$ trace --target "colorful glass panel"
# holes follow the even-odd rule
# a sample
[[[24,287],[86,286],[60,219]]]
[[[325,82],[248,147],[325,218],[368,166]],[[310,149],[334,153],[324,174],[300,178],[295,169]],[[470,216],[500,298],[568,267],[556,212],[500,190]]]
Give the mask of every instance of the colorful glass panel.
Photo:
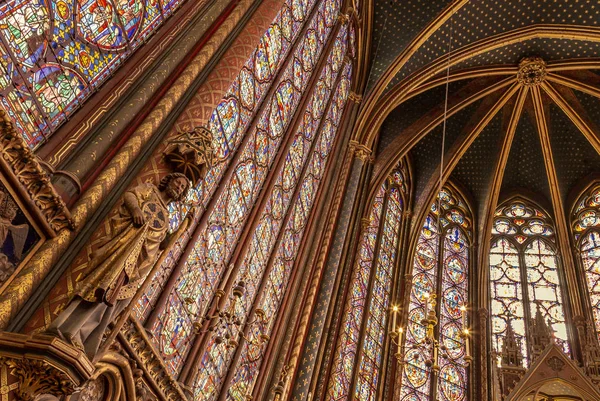
[[[307,221],[311,213],[325,170],[321,168],[316,171],[314,162],[308,161],[303,181],[300,186],[278,247],[273,254],[272,267],[266,276],[265,289],[261,294],[256,306],[264,311],[269,320],[262,330],[262,334],[270,335],[276,321],[276,317],[286,292],[296,257],[304,235]],[[311,157],[312,161],[319,160],[323,163],[327,163],[329,153],[333,147],[339,126],[341,114],[333,116],[331,111],[334,107],[343,111],[348,96],[351,77],[351,64],[347,63],[343,70],[341,78],[333,95],[326,118],[334,132],[327,132],[324,124],[319,131],[319,135]],[[260,346],[246,342],[243,346],[240,360],[235,368],[233,378],[229,385],[227,400],[245,401],[247,395],[251,394],[262,360],[262,350]],[[253,338],[257,338],[261,332],[256,324],[252,329]],[[345,38],[346,33],[342,32]]]
[[[591,308],[593,314],[596,332],[600,341],[600,228],[600,188],[597,183],[593,187],[584,193],[576,204],[572,219],[573,223],[573,234],[575,238],[585,274],[585,280],[587,287]]]
[[[366,401],[372,401],[376,399],[377,395],[384,342],[386,333],[387,321],[390,299],[393,270],[396,263],[397,252],[401,226],[403,205],[402,197],[398,188],[392,187],[387,198],[386,209],[374,273],[373,286],[370,292],[368,315],[362,349],[357,367],[357,377],[355,393],[355,398]]]
[[[526,335],[526,326],[535,316],[539,307],[543,320],[551,325],[557,342],[569,353],[569,347],[561,289],[558,261],[554,247],[555,231],[549,218],[542,210],[521,200],[514,200],[498,208],[492,230],[492,245],[490,253],[490,271],[492,307],[492,324],[493,346],[497,353],[501,353],[509,323],[511,324],[517,343],[521,344],[524,365],[528,366],[530,358]]]
[[[77,109],[87,97],[111,76],[128,57],[132,55],[165,20],[182,1],[172,1],[162,7],[158,0],[73,0],[9,0],[0,5],[0,56],[2,63],[0,86],[1,105],[8,113],[31,148],[35,148]]]
[[[401,375],[401,387],[395,391],[400,400],[423,400],[464,401],[468,393],[468,381],[465,344],[463,334],[467,320],[462,309],[468,302],[470,237],[471,217],[465,203],[452,189],[444,187],[430,209],[431,211],[426,218],[417,243],[412,272],[413,277],[408,306],[407,327],[404,343],[404,363]],[[443,349],[435,363],[440,367],[438,387],[434,395],[429,364],[434,357],[429,346],[423,346],[427,328],[423,323],[426,316],[427,299],[435,296],[439,324],[435,327],[435,335]]]
[[[207,173],[204,179],[194,190],[193,197],[186,202],[197,206],[198,210],[205,208],[212,197],[227,167],[232,161],[233,152],[240,146],[243,137],[256,111],[257,106],[262,102],[274,80],[275,74],[268,72],[259,79],[255,68],[255,61],[261,59],[261,53],[280,49],[280,56],[270,55],[271,61],[278,59],[277,71],[283,66],[286,57],[304,24],[304,12],[297,18],[290,19],[290,12],[298,7],[313,7],[315,0],[297,6],[288,0],[284,4],[271,25],[264,34],[259,45],[251,55],[223,98],[213,111],[208,126],[213,135],[213,145],[217,159]],[[211,244],[210,260],[217,262],[216,256],[221,254],[224,242],[224,233],[222,227],[211,226],[205,240]],[[262,167],[267,166],[267,154],[270,144],[267,136],[263,135],[255,139],[255,162]],[[144,314],[137,317],[141,320],[146,319],[159,293],[151,289],[142,302],[146,302],[146,306],[136,309]],[[175,230],[185,216],[189,207],[179,206],[171,212],[171,230]],[[186,283],[209,278],[200,272],[196,276],[192,273],[179,284],[185,287]],[[191,223],[188,232],[194,231],[203,213],[199,210]],[[168,274],[154,279],[151,287],[163,287]],[[178,252],[173,258],[166,261],[169,265],[164,269],[171,271],[182,252]],[[222,217],[225,203],[221,202],[216,207]],[[278,34],[280,25],[284,27],[284,37]],[[181,238],[178,243],[182,249],[185,243]],[[194,256],[190,256],[197,264],[201,261]],[[253,92],[253,101],[249,101],[249,92]],[[268,66],[268,55],[264,66]],[[194,266],[188,262],[185,266]],[[201,247],[199,240],[197,248]],[[167,7],[166,1],[162,4]],[[157,311],[162,316],[162,311]],[[285,34],[287,29],[289,34]],[[162,323],[158,326],[163,327]]]
[[[208,211],[205,228],[203,228],[195,245],[197,257],[190,257],[182,269],[177,285],[168,297],[181,305],[181,299],[192,300],[193,310],[203,316],[210,301],[213,297],[248,217],[283,140],[285,132],[304,92],[307,88],[312,71],[304,73],[299,82],[301,86],[295,86],[291,79],[295,60],[301,59],[307,38],[302,37],[299,44],[281,72],[273,94],[264,101],[264,107],[251,130],[244,134],[244,141],[236,156],[234,174],[226,181],[219,184],[227,189],[217,197],[213,209]],[[229,108],[218,105],[216,111],[215,126],[219,131],[213,133],[217,141],[231,150],[240,144],[242,137],[238,122],[232,130],[224,121],[238,120],[238,116],[228,112]],[[167,314],[162,314],[151,329],[157,338],[161,336],[167,338],[162,342],[167,344],[174,331],[164,323],[170,320]],[[319,4],[308,25],[307,29],[312,29],[325,17],[324,13],[328,3],[332,1],[339,10],[339,0],[330,0]],[[229,359],[225,355],[212,356],[207,363],[220,363],[213,368],[222,373]],[[222,374],[215,376],[215,388],[204,388],[201,393],[207,400],[215,396]],[[194,317],[182,307],[181,314],[186,316],[184,323],[188,332],[192,331]],[[188,341],[172,351],[182,355],[187,355],[192,341]],[[226,162],[212,167],[207,175],[223,173]],[[317,45],[317,55],[321,54],[325,42],[319,41]],[[256,149],[264,149],[268,143],[266,155]],[[237,101],[237,106],[231,109],[241,110]],[[205,188],[205,195],[213,189]],[[159,349],[163,354],[167,350]],[[331,25],[326,28],[331,31]],[[240,85],[236,84],[235,91]]]
[[[240,305],[240,312],[243,316],[247,316],[253,303],[259,287],[266,267],[278,237],[279,232],[284,222],[284,217],[293,198],[292,196],[300,179],[302,171],[308,160],[317,128],[325,111],[325,103],[319,97],[325,95],[327,100],[333,88],[326,88],[324,95],[319,89],[320,83],[324,83],[333,72],[335,78],[339,71],[332,71],[329,66],[333,57],[331,52],[328,58],[328,64],[322,71],[308,102],[300,124],[296,129],[294,139],[289,148],[282,167],[276,177],[275,183],[270,195],[267,195],[267,202],[258,218],[259,229],[251,240],[249,250],[244,257],[238,273],[238,277],[243,277],[246,284],[244,296]],[[303,213],[295,213],[294,228],[299,231],[306,221],[309,199],[313,196],[312,192],[316,184],[306,181],[300,188],[300,197]],[[210,367],[200,366],[198,375],[202,376],[209,371],[219,371],[222,377],[225,372],[220,370],[227,368],[235,349],[221,350],[224,363],[219,369]],[[344,25],[339,31],[333,47],[340,46],[345,53],[347,30]],[[285,248],[289,259],[293,253],[292,249],[296,242],[285,241],[289,248]],[[265,237],[263,227],[268,221],[269,227],[269,241],[264,241]],[[277,217],[270,214],[273,209],[277,210]],[[212,389],[202,389],[202,393],[206,393]],[[320,157],[316,152],[311,158]],[[214,378],[215,385],[220,381]],[[327,146],[331,146],[331,137],[329,141]],[[307,166],[313,165],[311,160]]]
[[[327,400],[333,401],[348,399],[351,390],[350,386],[353,375],[357,374],[356,386],[353,390],[357,399],[372,399],[378,386],[387,315],[386,311],[390,301],[390,288],[400,234],[400,225],[402,220],[403,198],[408,196],[407,190],[405,162],[403,160],[391,173],[389,179],[379,189],[375,196],[358,252],[356,266],[352,274],[349,296],[345,309],[343,325],[335,355],[332,377],[327,394]],[[367,318],[366,332],[361,342],[360,338],[361,324]],[[360,342],[363,352],[360,356],[360,360],[356,361]],[[373,287],[369,289],[370,278],[373,277]]]

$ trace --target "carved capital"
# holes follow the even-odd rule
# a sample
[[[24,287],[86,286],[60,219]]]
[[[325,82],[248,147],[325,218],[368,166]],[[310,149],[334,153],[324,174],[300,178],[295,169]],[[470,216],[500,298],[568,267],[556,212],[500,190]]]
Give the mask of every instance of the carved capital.
[[[349,18],[350,17],[346,14],[340,12],[340,14],[338,16],[338,21],[342,24],[346,24],[348,22]]]
[[[356,141],[352,140],[349,145],[350,149],[350,150],[357,158],[366,163],[372,160],[371,155],[372,151],[366,146]]]
[[[362,96],[352,91],[351,91],[348,96],[348,99],[353,102],[357,104],[360,104],[362,101]]]
[[[36,212],[41,218],[49,234],[53,236],[64,228],[75,229],[74,222],[66,205],[51,184],[49,176],[23,138],[17,131],[4,110],[0,110],[0,160],[8,174],[12,174],[27,195]]]
[[[166,160],[170,163],[175,171],[185,174],[194,185],[204,176],[206,168],[212,165],[214,157],[214,151],[212,145],[212,133],[204,127],[200,127],[188,132],[183,132],[168,140],[164,152]]]

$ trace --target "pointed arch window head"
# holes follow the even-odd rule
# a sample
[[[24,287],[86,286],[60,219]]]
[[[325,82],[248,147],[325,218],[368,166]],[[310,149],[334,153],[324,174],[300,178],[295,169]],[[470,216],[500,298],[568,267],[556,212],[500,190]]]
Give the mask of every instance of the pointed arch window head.
[[[580,258],[586,281],[589,303],[594,319],[596,331],[600,340],[600,185],[597,183],[583,193],[577,203],[572,215],[572,231]]]
[[[467,398],[468,381],[465,340],[461,333],[466,329],[467,321],[463,317],[462,307],[466,307],[469,297],[468,293],[472,217],[469,209],[457,190],[447,185],[440,192],[437,199],[432,205],[423,225],[417,244],[412,269],[412,286],[409,297],[406,337],[404,345],[404,363],[400,379],[399,400],[426,400],[461,401]],[[439,301],[435,311],[439,321],[438,325],[434,327],[436,337],[444,351],[435,357],[430,347],[420,347],[425,338],[427,329],[424,323],[427,308],[426,302],[434,293]],[[439,367],[439,379],[438,386],[434,386],[428,360]]]
[[[394,269],[397,265],[403,217],[409,195],[410,183],[406,160],[402,160],[392,171],[384,183],[378,188],[367,216],[363,221],[363,228],[344,315],[344,319],[335,355],[333,371],[326,398],[328,401],[354,399],[368,401],[375,400],[382,383],[381,369],[384,358],[383,352],[387,325],[387,311],[390,307]]]
[[[489,257],[493,347],[499,356],[497,361],[500,365],[510,363],[504,357],[513,345],[520,349],[516,359],[521,365],[528,366],[533,358],[540,354],[544,347],[553,339],[548,338],[548,329],[553,331],[552,338],[569,353],[569,344],[562,292],[562,274],[556,248],[555,230],[552,222],[545,211],[529,202],[518,198],[509,201],[499,207],[495,213]]]

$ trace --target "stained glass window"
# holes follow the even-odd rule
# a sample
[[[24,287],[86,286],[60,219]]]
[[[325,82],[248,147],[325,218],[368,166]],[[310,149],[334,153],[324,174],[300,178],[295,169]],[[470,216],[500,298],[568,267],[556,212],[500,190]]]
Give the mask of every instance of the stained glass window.
[[[189,195],[188,203],[199,203],[201,210],[207,206],[227,168],[233,161],[233,154],[241,145],[243,137],[259,107],[276,77],[294,43],[306,22],[306,18],[316,1],[312,0],[306,2],[287,0],[234,81],[211,115],[208,126],[213,135],[213,146],[216,150],[217,158],[205,178]],[[179,240],[173,257],[168,259],[163,267],[165,274],[155,277],[149,289],[135,309],[142,321],[148,316],[174,264],[179,258],[187,238]],[[187,212],[187,207],[179,205],[173,208],[171,215],[171,229],[177,227]],[[260,163],[264,165],[265,150],[269,148],[267,136],[261,135],[255,146]],[[213,229],[209,237],[210,244],[222,244],[221,231]],[[201,260],[196,249],[185,266],[193,266]],[[175,303],[173,311],[183,307],[182,301],[175,296],[169,301]],[[198,212],[188,232],[195,229],[203,213]],[[189,321],[182,328],[183,339],[189,339]],[[180,356],[177,352],[172,357],[176,364],[181,362]],[[182,344],[178,341],[174,350]]]
[[[596,330],[600,339],[600,188],[596,185],[583,194],[578,202],[572,218],[573,222],[573,234],[575,238],[577,248],[580,254],[583,267],[585,273],[587,286],[591,308],[594,316]]]
[[[324,129],[317,135],[320,122],[325,113],[327,101],[333,91],[333,85],[340,71],[347,44],[347,28],[344,24],[339,31],[327,63],[322,70],[313,90],[282,166],[276,178],[274,186],[267,198],[267,202],[258,218],[258,227],[251,239],[248,251],[244,254],[238,275],[243,278],[246,285],[246,291],[238,309],[241,316],[247,316],[255,300],[269,262],[273,257],[274,247],[279,240],[279,247],[276,251],[274,266],[276,276],[267,278],[267,293],[277,298],[260,301],[269,303],[263,309],[270,317],[277,312],[277,305],[285,291],[285,284],[294,262],[295,254],[300,242],[305,223],[308,218],[318,187],[319,182],[324,171],[323,167],[336,134]],[[218,344],[211,342],[202,359],[198,372],[197,396],[201,399],[209,399],[218,391],[236,348],[226,349]],[[243,372],[238,373],[244,377],[234,378],[234,385],[230,386],[230,397],[243,399],[243,394],[251,383],[247,382],[253,379],[251,365],[257,363],[260,358],[260,347],[255,344],[246,344],[242,363],[245,367]],[[349,67],[347,67],[338,86],[336,99],[331,107],[338,108],[343,105],[347,96]],[[291,204],[293,204],[291,215],[281,237],[279,235]],[[304,181],[299,185],[303,170],[306,170]],[[281,260],[276,256],[283,252]]]
[[[402,161],[391,173],[389,177],[376,193],[363,230],[355,268],[352,274],[348,300],[343,314],[344,319],[334,361],[332,376],[327,395],[328,400],[347,400],[353,390],[357,400],[374,400],[380,381],[380,373],[387,316],[390,299],[393,270],[396,263],[400,237],[400,229],[408,191],[406,161]],[[360,338],[361,326],[366,318],[366,328],[364,336]],[[357,376],[355,389],[350,388],[353,376]]]
[[[339,0],[329,0],[318,3],[306,27],[306,34],[301,37],[291,56],[284,60],[284,66],[273,83],[274,90],[264,101],[250,129],[244,133],[240,126],[248,127],[251,115],[246,113],[246,122],[240,112],[238,97],[230,97],[217,106],[209,125],[218,146],[217,156],[223,160],[233,158],[228,174],[219,185],[224,190],[216,196],[201,223],[199,239],[196,243],[167,302],[168,306],[151,329],[172,373],[177,373],[192,345],[194,321],[205,314],[225,271],[252,209],[282,144],[288,147],[285,133],[305,91],[334,24],[340,4]],[[269,80],[274,75],[286,29],[278,22],[271,26],[261,41],[253,59],[254,67],[262,66],[255,75],[257,82]],[[209,399],[217,393],[224,370],[230,359],[217,348],[199,357],[207,370],[214,373],[209,384],[199,381],[198,388],[205,386],[204,396]],[[289,162],[285,168],[282,188],[291,183],[296,161],[306,160],[306,143],[300,137],[283,153]],[[204,197],[213,190],[225,171],[228,161],[218,164],[209,170]],[[310,3],[293,1],[291,5],[291,14],[303,19],[308,15]],[[272,229],[266,219],[260,231],[264,234]],[[334,74],[330,64],[323,69],[325,75]],[[288,15],[285,6],[278,18]],[[303,25],[299,20],[296,30]],[[313,110],[316,117],[320,108]],[[262,89],[266,95],[268,85]],[[320,35],[312,35],[313,30]]]
[[[87,97],[111,76],[128,57],[134,53],[180,4],[182,0],[161,1],[157,0],[79,0],[75,1],[55,0],[6,0],[0,6],[0,89],[1,107],[7,111],[30,147],[35,148],[77,109]]]
[[[400,400],[428,400],[459,401],[466,400],[468,381],[465,342],[461,334],[466,327],[461,308],[466,306],[469,298],[468,287],[472,225],[470,212],[456,190],[446,186],[442,190],[427,215],[418,240],[413,262],[412,279],[407,316],[407,326],[404,343],[404,360],[399,391]],[[436,363],[439,367],[439,384],[435,390],[432,385],[431,370],[425,362],[434,358],[431,347],[420,346],[426,335],[426,328],[423,322],[426,315],[426,301],[428,297],[437,297],[436,312],[439,323],[435,327],[437,340],[445,347],[445,351],[439,353]]]
[[[523,363],[527,366],[531,360],[532,351],[530,342],[527,336],[528,328],[538,312],[551,327],[557,342],[569,353],[569,348],[562,294],[559,263],[556,251],[554,228],[548,215],[539,208],[517,198],[501,206],[495,213],[490,252],[490,277],[492,320],[492,346],[500,354],[509,324],[512,326],[517,342],[521,344]]]

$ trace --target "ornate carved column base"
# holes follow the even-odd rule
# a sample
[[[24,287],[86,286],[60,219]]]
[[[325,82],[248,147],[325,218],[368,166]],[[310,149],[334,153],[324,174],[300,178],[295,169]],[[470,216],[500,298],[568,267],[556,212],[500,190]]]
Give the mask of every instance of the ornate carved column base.
[[[0,337],[0,392],[3,401],[32,401],[42,395],[49,395],[59,398],[70,395],[92,376],[95,369],[91,362],[83,352],[55,337],[44,335],[29,336],[15,333],[1,332]]]

